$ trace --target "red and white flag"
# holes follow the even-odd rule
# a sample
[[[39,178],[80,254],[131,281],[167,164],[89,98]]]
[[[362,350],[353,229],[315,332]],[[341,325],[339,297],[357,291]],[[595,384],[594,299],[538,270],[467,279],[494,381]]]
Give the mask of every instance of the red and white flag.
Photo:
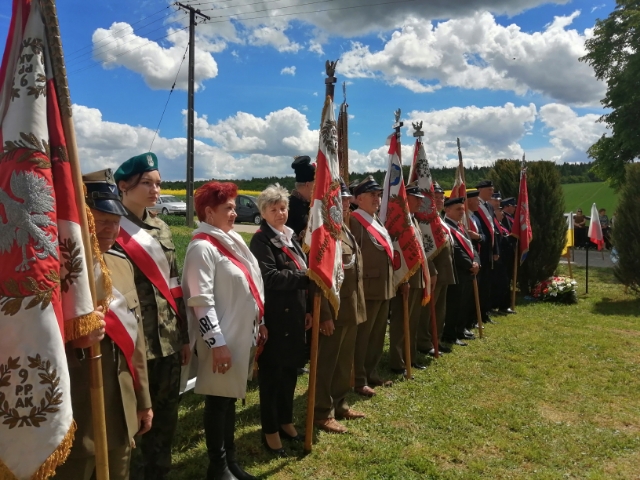
[[[436,255],[442,249],[446,242],[447,236],[446,228],[443,223],[436,206],[434,187],[432,178],[423,142],[417,138],[414,150],[413,162],[409,176],[409,183],[417,181],[421,192],[424,197],[419,211],[413,214],[418,221],[422,234],[425,257],[429,259]]]
[[[308,253],[308,267],[307,274],[322,290],[337,314],[340,301],[339,293],[344,277],[342,261],[342,252],[341,235],[343,222],[338,153],[337,125],[335,120],[334,105],[331,97],[327,95],[323,109],[319,138],[319,148],[316,163],[315,183],[311,203],[309,218],[304,240],[305,249]]]
[[[465,212],[463,216],[462,222],[466,229],[468,230],[470,227],[469,221],[466,210],[466,187],[464,179],[464,169],[460,151],[459,154],[460,158],[459,160],[459,164],[456,170],[454,183],[453,187],[451,191],[450,198],[465,198],[465,203],[463,204],[465,207]]]
[[[520,264],[522,264],[526,258],[532,238],[532,232],[530,219],[527,184],[526,177],[526,168],[521,169],[518,202],[512,227],[511,235],[519,240],[518,244],[520,257]]]
[[[425,260],[425,255],[422,243],[422,235],[414,226],[407,204],[407,197],[403,177],[399,143],[396,132],[389,137],[389,164],[383,187],[383,198],[379,216],[392,240],[394,250],[393,254],[394,282],[394,288],[407,281],[417,270],[422,268]],[[430,295],[430,276],[423,271],[427,287],[424,303],[428,302]]]
[[[588,233],[589,240],[593,243],[597,245],[597,250],[599,251],[603,249],[605,244],[602,230],[601,225],[599,219],[599,215],[597,207],[595,203],[593,203],[591,211],[591,217],[589,226]]]
[[[59,38],[48,37],[39,1],[13,0],[13,12],[0,72],[0,146],[0,272],[0,478],[49,478],[68,455],[75,430],[72,416],[69,380],[64,342],[85,335],[98,326],[94,315],[80,225],[80,214],[75,199],[74,186],[59,105],[70,109],[70,98],[58,98],[54,74],[65,74],[53,68],[51,49],[59,45]],[[53,2],[49,2],[45,15],[56,17]],[[62,52],[59,48],[55,53],[57,60]]]

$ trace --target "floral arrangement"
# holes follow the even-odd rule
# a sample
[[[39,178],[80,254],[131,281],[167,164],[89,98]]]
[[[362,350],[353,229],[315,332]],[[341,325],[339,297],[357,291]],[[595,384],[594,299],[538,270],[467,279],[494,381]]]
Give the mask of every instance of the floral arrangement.
[[[575,280],[565,277],[554,276],[546,280],[537,283],[531,292],[533,298],[543,301],[557,302],[570,304],[577,303],[576,287],[577,283]]]

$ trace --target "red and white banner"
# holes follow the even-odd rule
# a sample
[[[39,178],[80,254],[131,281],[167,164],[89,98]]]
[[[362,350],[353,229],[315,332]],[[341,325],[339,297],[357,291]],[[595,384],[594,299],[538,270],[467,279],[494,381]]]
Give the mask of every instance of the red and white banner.
[[[415,145],[413,160],[409,177],[409,182],[417,181],[421,192],[424,197],[419,211],[414,214],[415,218],[417,219],[421,230],[425,255],[427,259],[434,257],[442,249],[446,242],[447,234],[445,225],[439,214],[436,205],[433,182],[423,142],[418,138]]]
[[[462,220],[462,223],[468,231],[470,224],[467,213],[466,208],[466,187],[464,179],[464,169],[462,161],[460,156],[459,164],[456,170],[455,178],[453,187],[451,191],[450,198],[465,198],[465,213]]]
[[[400,146],[396,133],[389,136],[389,164],[383,187],[383,198],[380,210],[380,218],[393,242],[394,252],[394,259],[393,263],[394,271],[394,288],[407,281],[417,270],[422,268],[425,260],[425,255],[422,243],[422,234],[415,228],[408,209],[406,192],[403,178],[400,151]],[[425,304],[428,299],[430,290],[430,275],[424,275],[427,286]]]
[[[58,99],[50,49],[55,39],[47,37],[40,1],[14,0],[12,16],[0,73],[0,264],[0,426],[0,478],[49,478],[68,455],[74,434],[67,363],[64,342],[85,335],[96,327],[79,219],[81,214],[75,201],[74,185],[59,104],[69,104],[69,98]],[[55,17],[55,9],[47,9],[46,15]]]
[[[526,168],[521,169],[518,202],[514,218],[511,235],[519,240],[518,246],[520,257],[520,264],[522,264],[526,258],[532,238],[532,234],[529,210],[528,193],[526,177]]]
[[[588,231],[588,235],[589,239],[592,243],[596,244],[599,251],[603,249],[605,244],[602,230],[601,225],[599,219],[599,213],[597,208],[596,203],[593,203],[591,211],[591,216],[590,223]]]
[[[307,274],[322,290],[337,314],[339,307],[339,291],[344,278],[341,237],[343,221],[338,154],[338,142],[333,100],[327,95],[323,109],[319,138],[319,148],[316,163],[315,183],[312,197],[308,225],[305,233],[304,247],[308,254],[308,267]]]

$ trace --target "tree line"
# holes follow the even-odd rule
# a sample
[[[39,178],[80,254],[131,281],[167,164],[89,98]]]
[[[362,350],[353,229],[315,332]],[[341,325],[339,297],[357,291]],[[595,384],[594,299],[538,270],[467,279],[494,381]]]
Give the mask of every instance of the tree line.
[[[562,184],[595,182],[604,181],[592,171],[592,162],[582,164],[562,164],[554,166],[557,170]],[[233,180],[241,190],[263,191],[268,185],[278,183],[290,190],[294,188],[295,180],[293,176],[277,177],[269,177]],[[431,172],[433,177],[444,189],[449,190],[454,184],[456,167],[432,167]],[[495,166],[473,167],[465,169],[466,184],[471,187],[481,180],[491,178],[495,181],[492,174]],[[353,171],[350,175],[350,180],[362,179],[368,175],[372,175],[378,183],[382,184],[386,171],[381,170],[361,173]],[[163,181],[163,188],[180,190],[186,188],[186,181]],[[404,179],[408,178],[409,166],[403,166]],[[195,181],[196,189],[207,181]],[[496,164],[503,162],[513,162],[505,160],[498,160]],[[502,192],[504,196],[507,192]]]

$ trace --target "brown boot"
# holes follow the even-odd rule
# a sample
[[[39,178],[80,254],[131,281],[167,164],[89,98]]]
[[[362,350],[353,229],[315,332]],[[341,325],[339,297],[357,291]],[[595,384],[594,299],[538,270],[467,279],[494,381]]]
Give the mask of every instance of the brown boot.
[[[320,429],[330,433],[345,433],[348,431],[347,428],[342,425],[333,418],[327,418],[329,419],[315,420],[314,425]]]

